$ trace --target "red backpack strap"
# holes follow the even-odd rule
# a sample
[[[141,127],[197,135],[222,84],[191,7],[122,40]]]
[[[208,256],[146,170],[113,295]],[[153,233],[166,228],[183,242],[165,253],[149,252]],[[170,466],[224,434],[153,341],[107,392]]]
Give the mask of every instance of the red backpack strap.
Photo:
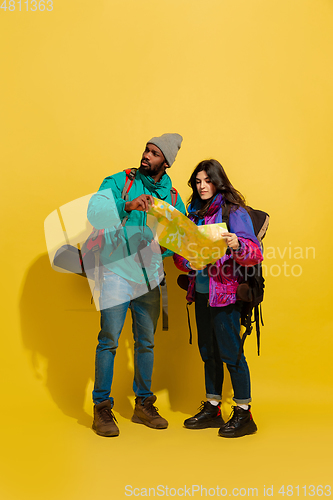
[[[84,258],[86,254],[90,251],[94,252],[99,251],[103,248],[104,242],[104,229],[99,230],[94,228],[93,229],[89,236],[82,246],[81,250],[82,258]]]
[[[172,206],[175,206],[177,201],[178,193],[177,191],[173,186],[170,191],[171,197],[171,202]]]
[[[133,183],[138,169],[133,167],[134,168],[124,170],[124,171],[126,174],[126,181],[123,189],[122,192],[121,198],[125,200],[129,199],[128,198],[128,193],[131,188]]]

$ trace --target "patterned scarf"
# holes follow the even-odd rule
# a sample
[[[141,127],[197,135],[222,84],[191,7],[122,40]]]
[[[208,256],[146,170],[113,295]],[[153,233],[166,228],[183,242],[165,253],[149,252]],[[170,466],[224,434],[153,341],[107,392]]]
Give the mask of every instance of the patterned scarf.
[[[210,217],[216,213],[221,207],[224,204],[222,195],[219,192],[213,199],[210,204],[207,210],[206,209],[205,218]],[[198,217],[197,213],[200,209],[201,208],[201,204],[199,199],[195,200],[194,205],[191,204],[188,209],[189,214],[189,218],[195,222],[196,223],[198,219]]]
[[[144,175],[138,172],[136,178],[140,179],[148,190],[153,196],[162,200],[166,199],[170,193],[171,188],[172,184],[170,177],[165,173],[163,175],[160,180],[156,184],[152,177]]]

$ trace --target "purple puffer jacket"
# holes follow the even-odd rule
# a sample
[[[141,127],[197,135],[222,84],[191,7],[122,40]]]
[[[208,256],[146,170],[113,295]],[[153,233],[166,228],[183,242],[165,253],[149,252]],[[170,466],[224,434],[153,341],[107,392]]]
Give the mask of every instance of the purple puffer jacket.
[[[238,265],[246,267],[256,265],[262,261],[263,257],[259,243],[254,233],[252,223],[249,214],[241,206],[235,211],[230,213],[229,220],[229,231],[237,234],[240,244],[240,248],[236,251],[231,249],[220,259],[214,264],[208,264],[209,284],[209,302],[211,307],[222,307],[236,302],[236,292],[238,285],[244,280],[237,271]],[[196,271],[190,271],[187,265],[189,261],[179,255],[173,254],[174,262],[178,269],[185,272],[189,272],[189,285],[186,299],[190,302],[195,301],[195,283]],[[209,213],[205,218],[204,223],[207,224],[222,222],[222,218],[221,197],[217,197],[218,207],[215,202],[215,211],[212,203]],[[197,218],[191,212],[191,207],[189,207],[189,218],[197,224]]]

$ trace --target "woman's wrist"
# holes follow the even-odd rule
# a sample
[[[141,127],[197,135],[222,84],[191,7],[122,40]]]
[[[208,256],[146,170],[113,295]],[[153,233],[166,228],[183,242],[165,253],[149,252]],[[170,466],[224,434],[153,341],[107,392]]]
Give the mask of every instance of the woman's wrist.
[[[238,238],[238,247],[235,249],[234,250],[235,252],[239,252],[241,249],[242,247],[241,242]]]

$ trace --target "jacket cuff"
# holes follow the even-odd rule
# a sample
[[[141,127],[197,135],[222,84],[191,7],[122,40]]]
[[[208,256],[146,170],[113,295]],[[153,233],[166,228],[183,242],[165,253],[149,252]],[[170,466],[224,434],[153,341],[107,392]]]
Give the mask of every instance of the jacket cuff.
[[[193,270],[191,266],[190,265],[189,261],[187,260],[184,261],[184,266],[190,271],[192,271]]]

